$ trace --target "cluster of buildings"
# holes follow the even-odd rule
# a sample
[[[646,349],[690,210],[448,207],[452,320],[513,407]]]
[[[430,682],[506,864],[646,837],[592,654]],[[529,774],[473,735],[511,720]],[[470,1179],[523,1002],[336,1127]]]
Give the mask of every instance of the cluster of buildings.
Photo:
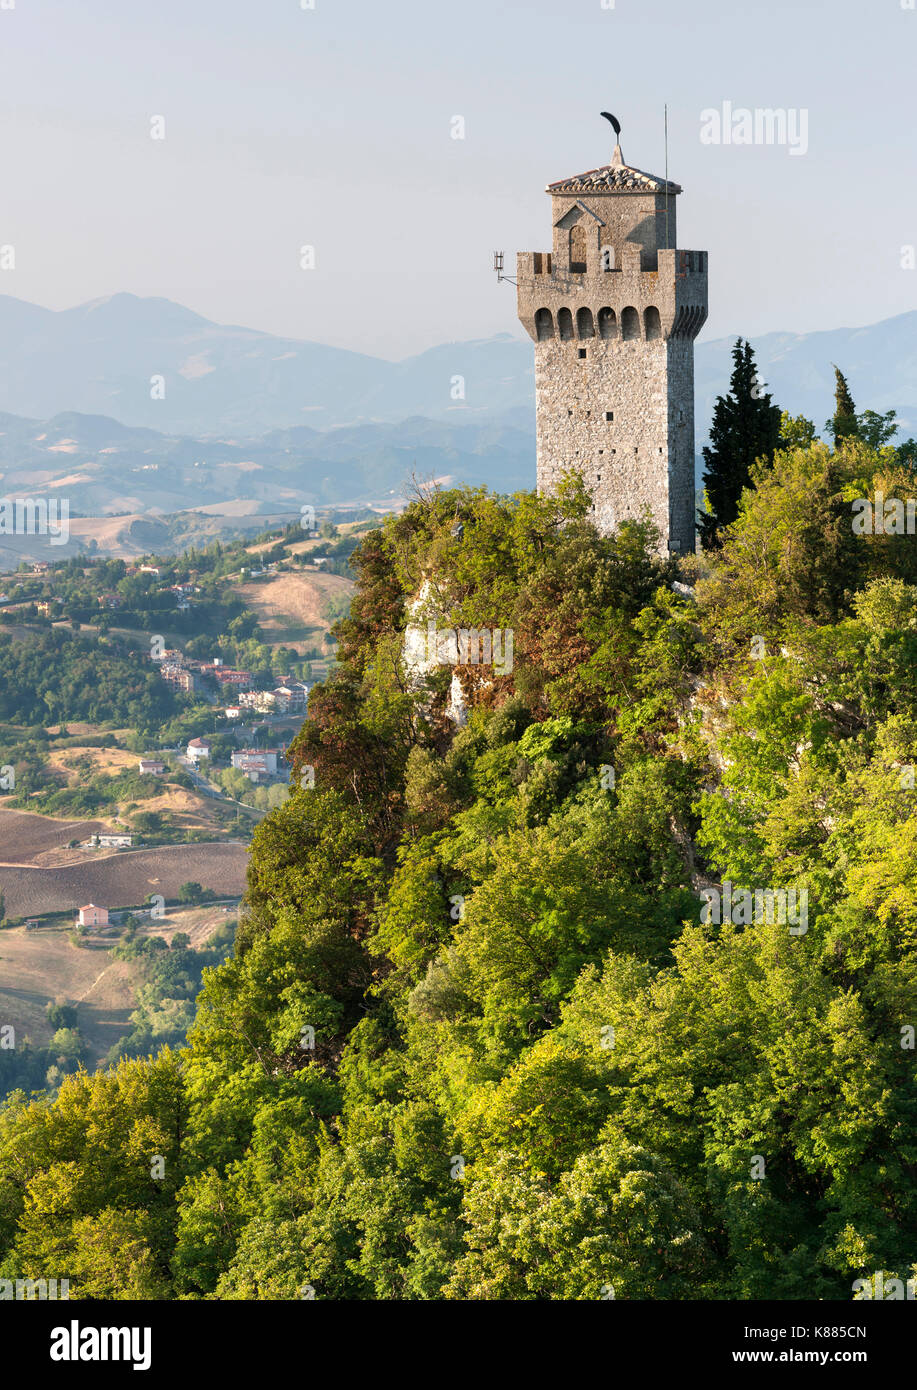
[[[161,678],[174,687],[193,693],[201,689],[203,680],[213,680],[221,690],[227,687],[239,690],[250,689],[254,679],[252,673],[225,666],[222,659],[216,658],[209,663],[186,657],[176,649],[165,649],[160,657],[151,658],[158,664]]]
[[[225,666],[222,659],[216,658],[211,663],[199,663],[197,667],[201,677],[213,680],[221,689],[225,687],[234,687],[240,690],[251,688],[254,680],[252,673],[247,671]]]
[[[274,689],[265,691],[241,691],[236,704],[227,707],[225,713],[229,718],[238,718],[247,710],[265,714],[272,713],[286,714],[290,713],[305,712],[307,706],[308,688],[304,683],[283,678],[287,683],[278,684]]]
[[[282,754],[276,750],[260,748],[248,748],[231,752],[231,766],[246,773],[250,781],[254,782],[277,777],[279,773],[279,764],[282,760]],[[186,753],[189,762],[195,767],[210,759],[212,746],[210,740],[204,737],[197,737],[188,742]]]
[[[81,841],[79,846],[82,850],[105,848],[113,848],[120,849],[133,847],[133,837],[132,833],[111,832],[93,833],[87,840]]]
[[[175,598],[178,611],[188,611],[190,607],[190,596],[195,593],[200,593],[200,587],[190,582],[173,584],[159,591],[171,593]],[[156,578],[161,577],[161,567],[157,565],[129,565],[126,569],[126,575],[148,574]],[[117,608],[123,605],[123,597],[115,592],[99,594],[98,602],[101,607]]]
[[[214,682],[221,693],[232,691],[235,698],[224,707],[227,718],[240,718],[246,710],[261,713],[305,713],[308,696],[308,685],[288,676],[279,677],[277,685],[271,690],[256,690],[253,672],[226,666],[220,657],[207,662],[186,657],[176,649],[165,649],[159,658],[152,658],[157,662],[161,678],[174,687],[190,693],[201,691],[203,681]]]
[[[190,595],[201,592],[199,586],[192,583],[177,583],[162,588],[161,592],[171,594],[175,600],[175,606],[180,613],[190,611],[191,603]],[[101,610],[115,611],[123,608],[125,604],[125,597],[115,590],[100,592],[96,597],[96,603]],[[35,603],[36,610],[39,616],[51,617],[60,611],[61,603],[52,595],[47,598],[27,600]],[[128,565],[125,571],[126,575],[131,576],[146,573],[160,578],[161,572],[160,566],[150,565]],[[30,577],[45,577],[49,571],[49,562],[35,562]],[[8,602],[8,595],[4,594],[0,596],[0,602]]]
[[[172,652],[167,650],[163,655],[160,666],[160,676],[168,684],[189,693],[194,693],[198,691],[201,683],[197,671],[185,664],[179,653]]]

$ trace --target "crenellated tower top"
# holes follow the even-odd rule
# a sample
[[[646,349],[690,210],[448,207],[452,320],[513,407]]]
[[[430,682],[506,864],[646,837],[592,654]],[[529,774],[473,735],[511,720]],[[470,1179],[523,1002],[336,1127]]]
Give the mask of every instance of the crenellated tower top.
[[[627,164],[617,138],[610,163],[548,184],[552,213],[552,250],[517,255],[518,314],[535,345],[537,473],[539,492],[551,492],[569,471],[580,472],[593,499],[592,513],[597,526],[609,534],[625,519],[651,514],[664,550],[690,551],[694,545],[693,341],[707,316],[707,253],[677,249],[675,202],[682,189],[677,184]],[[620,137],[620,124],[608,113],[603,113]]]

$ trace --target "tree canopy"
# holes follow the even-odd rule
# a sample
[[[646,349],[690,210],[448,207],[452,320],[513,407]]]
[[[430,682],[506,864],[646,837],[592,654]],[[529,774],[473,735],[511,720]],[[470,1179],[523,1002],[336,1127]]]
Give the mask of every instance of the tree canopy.
[[[467,1299],[686,1299],[850,1299],[853,1280],[876,1271],[909,1277],[917,1212],[917,790],[917,576],[911,535],[852,531],[853,501],[901,495],[914,475],[891,447],[847,437],[834,449],[801,428],[762,465],[754,443],[733,519],[717,511],[719,548],[681,563],[660,558],[648,523],[598,536],[574,480],[552,498],[492,496],[482,489],[427,492],[367,536],[356,556],[358,595],[338,627],[339,661],[292,746],[293,790],[257,827],[235,953],[206,972],[188,1047],[65,1077],[57,1100],[16,1093],[0,1113],[0,1277],[72,1274],[76,1296],[231,1299]],[[405,659],[405,627],[498,630],[515,635],[511,670],[470,662],[430,666]],[[161,968],[185,979],[187,947],[179,940]],[[153,999],[140,1022],[155,1035]]]

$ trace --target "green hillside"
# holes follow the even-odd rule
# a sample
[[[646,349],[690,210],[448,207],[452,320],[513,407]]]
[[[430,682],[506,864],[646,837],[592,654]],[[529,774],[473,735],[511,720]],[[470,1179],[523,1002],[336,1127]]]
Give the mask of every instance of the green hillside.
[[[602,539],[587,520],[588,498],[573,484],[557,499],[458,491],[426,494],[365,538],[351,561],[359,581],[331,680],[311,692],[308,719],[295,743],[297,790],[254,831],[246,905],[231,958],[207,973],[188,1047],[66,1079],[56,1101],[14,1096],[0,1115],[0,1277],[70,1274],[77,1296],[248,1299],[474,1299],[734,1299],[849,1299],[856,1277],[914,1273],[917,1169],[914,1027],[917,1023],[917,552],[913,535],[853,533],[852,502],[863,497],[914,497],[915,475],[893,450],[851,441],[789,448],[757,472],[717,552],[680,562],[658,560],[648,526],[630,524]],[[438,629],[497,629],[514,637],[511,670],[478,665],[405,668],[404,627],[431,619]]]

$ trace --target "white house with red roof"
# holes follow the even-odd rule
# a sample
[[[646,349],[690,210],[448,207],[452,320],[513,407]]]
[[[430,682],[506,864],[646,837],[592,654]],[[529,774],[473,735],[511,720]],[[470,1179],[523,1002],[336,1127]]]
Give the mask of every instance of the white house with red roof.
[[[210,757],[211,749],[210,741],[205,738],[195,738],[190,740],[187,746],[187,757],[190,762],[196,764]]]

